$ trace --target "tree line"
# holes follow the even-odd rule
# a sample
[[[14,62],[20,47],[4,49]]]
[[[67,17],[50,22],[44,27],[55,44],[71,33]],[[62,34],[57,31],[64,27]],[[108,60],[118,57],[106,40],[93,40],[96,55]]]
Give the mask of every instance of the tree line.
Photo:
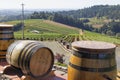
[[[82,9],[77,10],[63,11],[58,12],[65,15],[69,15],[76,18],[86,18],[99,17],[97,18],[105,16],[106,17],[109,19],[120,19],[120,15],[119,17],[120,13],[120,5],[98,5],[94,6]]]
[[[103,25],[104,26],[99,29],[96,29],[96,32],[107,34],[107,35],[112,36],[116,35],[116,37],[120,37],[120,22],[117,22],[113,20],[112,22],[107,23]]]
[[[89,22],[89,19],[83,19],[81,20],[78,18],[68,15],[65,14],[65,16],[62,12],[62,14],[58,12],[34,12],[31,16],[30,18],[33,19],[43,19],[50,20],[64,24],[79,28],[86,30],[98,32],[104,34],[111,35],[109,36],[113,36],[117,35],[115,36],[120,37],[120,22],[118,21],[117,23],[113,18],[113,21],[105,24],[104,23],[103,27],[99,28],[93,28],[92,25],[84,24]]]

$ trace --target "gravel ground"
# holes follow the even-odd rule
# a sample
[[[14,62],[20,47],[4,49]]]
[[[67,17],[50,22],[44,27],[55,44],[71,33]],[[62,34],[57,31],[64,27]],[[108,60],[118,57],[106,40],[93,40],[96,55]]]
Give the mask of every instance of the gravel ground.
[[[66,56],[64,57],[63,57],[65,61],[65,62],[67,65],[69,61],[69,57],[71,53],[72,52],[70,52],[66,49],[65,49],[63,45],[55,41],[46,41],[42,42],[42,43],[53,51],[54,55],[58,54],[56,53],[60,54],[64,54]]]

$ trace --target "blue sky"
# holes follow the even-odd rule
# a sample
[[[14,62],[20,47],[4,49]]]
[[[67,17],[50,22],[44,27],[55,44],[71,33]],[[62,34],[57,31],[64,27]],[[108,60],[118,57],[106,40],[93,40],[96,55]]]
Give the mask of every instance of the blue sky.
[[[95,5],[107,5],[105,4],[111,5],[115,5],[120,4],[120,0],[0,0],[0,9],[21,9],[21,5],[19,4],[23,3],[25,4],[25,8],[28,9],[79,9],[92,6]]]

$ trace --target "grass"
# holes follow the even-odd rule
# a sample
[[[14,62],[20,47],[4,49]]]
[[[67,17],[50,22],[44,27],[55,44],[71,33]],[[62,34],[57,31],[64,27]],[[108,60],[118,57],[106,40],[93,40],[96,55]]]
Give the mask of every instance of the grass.
[[[46,32],[49,33],[47,32],[51,33],[55,33],[64,34],[77,33],[78,31],[78,30],[74,28],[75,29],[68,27],[70,28],[66,27],[64,26],[66,25],[58,25],[49,23],[52,21],[47,22],[49,21],[38,19],[28,19],[30,20],[25,20],[25,32],[35,30],[41,31],[39,32],[42,33]],[[10,24],[15,24],[21,22],[19,21],[12,21],[10,22],[6,22]]]
[[[97,18],[98,17],[94,17],[92,18],[88,18],[90,22],[86,23],[91,25],[95,28],[99,28],[101,27],[106,23],[111,22],[111,20],[109,20],[105,17]]]
[[[63,63],[58,62],[54,64],[56,65],[66,67],[67,67],[67,64],[63,64]]]
[[[64,40],[68,41],[69,42],[75,41],[78,40],[76,41],[81,40],[87,40],[98,41],[102,41],[116,44],[120,44],[120,39],[115,38],[108,36],[96,33],[87,31],[86,32],[85,30],[83,35],[77,34],[70,34],[65,37],[64,36]]]
[[[115,38],[101,34],[100,34],[93,32],[86,31],[86,32],[85,36],[91,39],[91,40],[102,41],[113,43],[118,44],[120,44],[120,39]]]
[[[28,38],[36,38],[40,39],[41,38],[50,39],[54,39],[58,38],[56,39],[62,38],[67,41],[70,42],[74,41],[75,40],[91,40],[102,41],[118,44],[120,44],[120,39],[115,38],[108,36],[100,34],[93,32],[85,31],[84,30],[83,35],[80,35],[79,33],[80,29],[71,27],[69,26],[58,23],[52,21],[37,19],[28,19],[30,20],[25,20],[25,37]],[[21,38],[22,36],[22,31],[17,31],[19,32],[14,32],[15,38]],[[13,25],[20,22],[21,21],[11,21],[9,22],[5,22],[8,24],[13,24]],[[35,30],[36,30],[40,32],[39,34],[33,33],[30,31]],[[99,22],[101,23],[103,22],[97,21],[95,22]],[[95,23],[94,19],[93,20]]]

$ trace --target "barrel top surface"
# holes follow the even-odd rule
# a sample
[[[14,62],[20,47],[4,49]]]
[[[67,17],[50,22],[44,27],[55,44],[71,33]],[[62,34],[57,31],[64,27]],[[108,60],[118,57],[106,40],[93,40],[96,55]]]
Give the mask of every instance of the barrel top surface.
[[[50,52],[52,51],[48,50],[49,49],[44,47],[39,49],[34,53],[34,54],[31,59],[30,62],[30,67],[31,71],[30,72],[36,76],[44,75],[45,74],[49,72],[47,71],[50,71],[52,67],[53,63],[53,59],[52,54],[54,54]]]
[[[77,41],[72,43],[72,47],[76,48],[80,48],[91,49],[112,49],[116,47],[114,44],[105,42],[95,41]]]
[[[0,24],[0,27],[13,27],[13,25],[4,24]]]

